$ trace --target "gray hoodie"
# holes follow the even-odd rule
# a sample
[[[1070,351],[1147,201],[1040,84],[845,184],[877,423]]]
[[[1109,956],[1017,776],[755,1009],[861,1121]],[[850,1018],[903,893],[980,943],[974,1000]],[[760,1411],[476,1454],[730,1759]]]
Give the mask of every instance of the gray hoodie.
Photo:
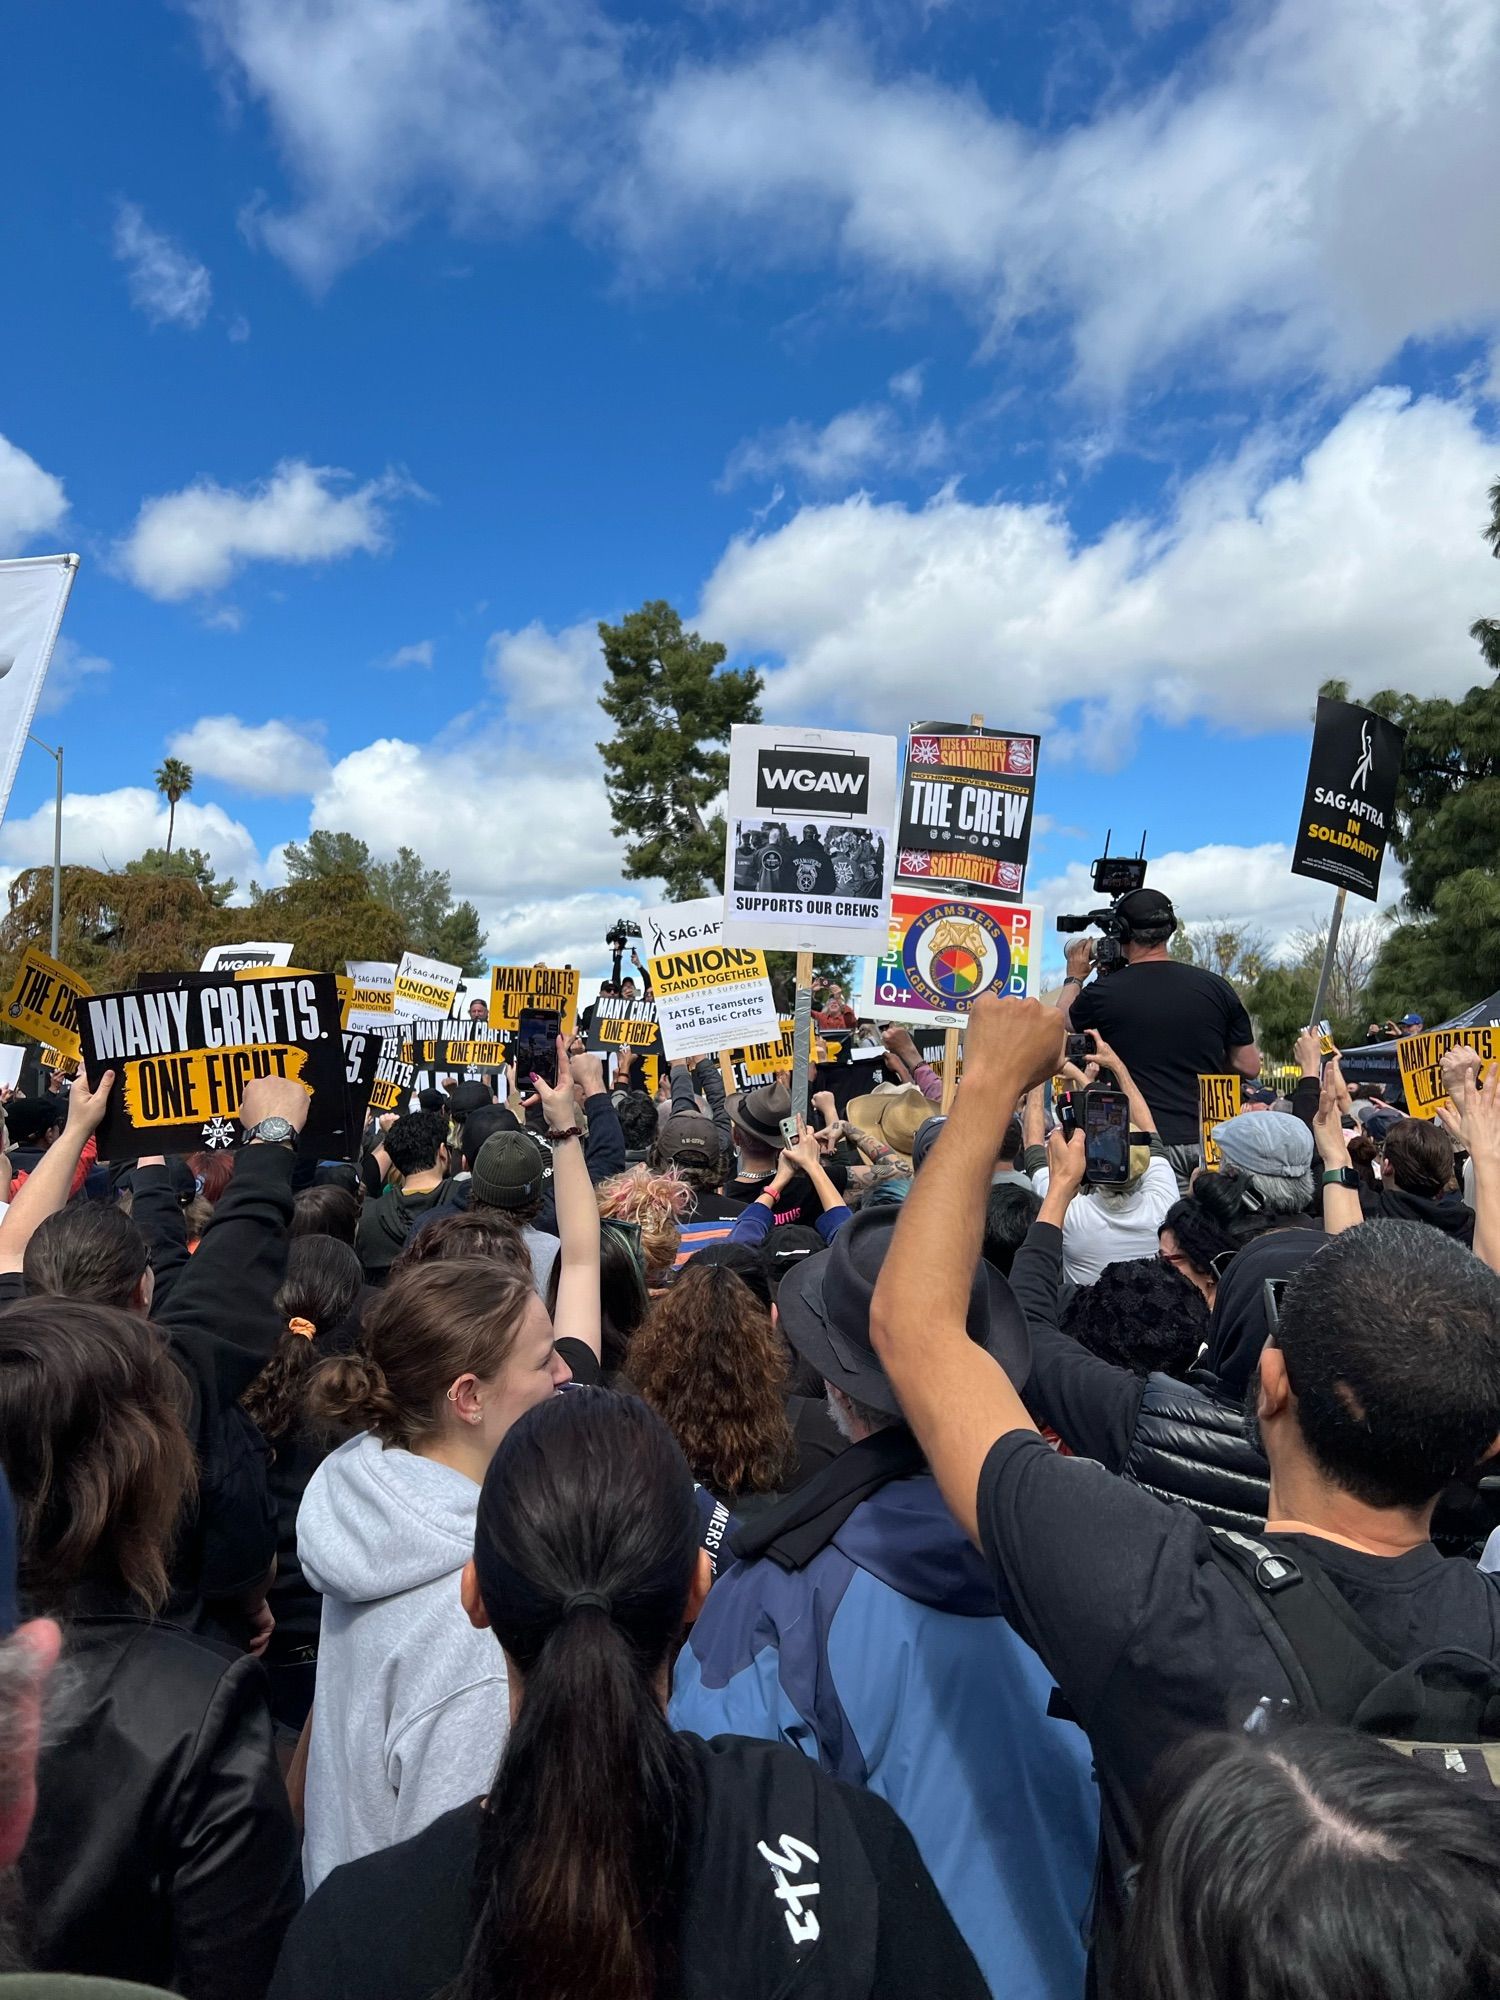
[[[472,1628],[460,1602],[460,1571],[472,1555],[479,1486],[450,1468],[362,1434],[327,1457],[308,1484],[298,1519],[298,1552],[305,1575],[324,1596],[306,1790],[305,1880],[309,1894],[335,1866],[408,1838],[450,1809],[482,1795],[490,1785],[509,1726],[508,1692],[501,1649],[492,1634]]]

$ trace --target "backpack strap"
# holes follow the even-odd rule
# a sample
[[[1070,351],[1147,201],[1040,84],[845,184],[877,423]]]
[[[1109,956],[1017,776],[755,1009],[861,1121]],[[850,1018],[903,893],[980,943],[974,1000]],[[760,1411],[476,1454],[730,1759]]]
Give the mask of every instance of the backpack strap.
[[[1301,1553],[1296,1557],[1233,1531],[1210,1529],[1211,1553],[1219,1569],[1234,1582],[1249,1605],[1291,1686],[1297,1708],[1304,1716],[1351,1724],[1364,1701],[1399,1665],[1349,1608],[1312,1556]]]

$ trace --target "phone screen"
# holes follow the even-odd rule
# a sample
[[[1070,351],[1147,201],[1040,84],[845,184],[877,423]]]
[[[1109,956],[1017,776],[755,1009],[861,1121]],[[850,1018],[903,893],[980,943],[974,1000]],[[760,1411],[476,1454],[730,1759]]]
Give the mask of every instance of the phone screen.
[[[1096,1041],[1093,1031],[1085,1031],[1068,1034],[1066,1046],[1066,1060],[1081,1066],[1091,1059],[1096,1052]]]
[[[1123,1092],[1095,1087],[1085,1095],[1086,1177],[1093,1184],[1119,1184],[1129,1179],[1130,1130],[1128,1101]]]
[[[529,1076],[538,1076],[551,1087],[558,1083],[556,1045],[561,1016],[556,1012],[522,1009],[519,1014],[515,1050],[516,1077],[523,1089]]]

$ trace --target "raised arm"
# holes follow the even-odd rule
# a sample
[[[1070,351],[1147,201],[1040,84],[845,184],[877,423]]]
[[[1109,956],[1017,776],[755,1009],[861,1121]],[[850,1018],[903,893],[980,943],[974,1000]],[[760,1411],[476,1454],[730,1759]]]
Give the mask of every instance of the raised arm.
[[[1454,1108],[1445,1107],[1437,1114],[1452,1139],[1468,1150],[1473,1167],[1475,1217],[1474,1254],[1496,1271],[1500,1271],[1500,1065],[1492,1064],[1487,1078],[1481,1079],[1477,1063],[1450,1064],[1445,1056],[1443,1073]]]
[[[581,1054],[568,1059],[563,1038],[558,1037],[558,1084],[555,1088],[533,1077],[552,1145],[553,1195],[561,1247],[555,1321],[558,1332],[583,1342],[597,1358],[601,1355],[600,1220],[596,1196],[580,1141],[573,1084],[579,1084],[587,1098],[603,1082],[599,1058]]]
[[[1110,1070],[1127,1098],[1132,1130],[1147,1133],[1154,1139],[1156,1135],[1155,1119],[1123,1061],[1096,1032],[1095,1045],[1099,1065]]]
[[[82,1071],[73,1084],[63,1131],[19,1189],[0,1224],[0,1272],[13,1273],[22,1269],[26,1247],[39,1224],[66,1204],[76,1169],[87,1143],[103,1121],[114,1079],[114,1071],[105,1071],[96,1090],[91,1091]]]
[[[1361,1225],[1364,1217],[1358,1188],[1325,1181],[1328,1174],[1351,1170],[1350,1154],[1341,1119],[1350,1101],[1337,1059],[1328,1061],[1321,1084],[1318,1110],[1313,1122],[1313,1134],[1321,1165],[1323,1219],[1325,1232],[1330,1236]]]
[[[973,1277],[980,1256],[996,1134],[1010,1118],[1020,1094],[1057,1070],[1065,1033],[1060,1013],[1035,1002],[985,996],[972,1008],[966,1041],[965,1080],[946,1128],[911,1187],[873,1296],[870,1322],[873,1345],[954,1516],[977,1543],[977,1487],[985,1458],[997,1438],[1012,1431],[1036,1429],[1015,1388],[996,1362],[968,1337],[966,1324]]]
[[[718,1065],[712,1058],[704,1057],[698,1063],[694,1071],[696,1085],[706,1104],[720,1141],[721,1148],[727,1157],[733,1151],[733,1127],[728,1109],[723,1077]]]

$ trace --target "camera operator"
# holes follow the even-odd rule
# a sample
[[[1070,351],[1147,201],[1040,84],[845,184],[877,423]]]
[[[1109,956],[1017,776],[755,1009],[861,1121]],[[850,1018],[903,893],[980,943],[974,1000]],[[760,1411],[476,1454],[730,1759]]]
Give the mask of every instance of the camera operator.
[[[1067,976],[1057,1005],[1073,1030],[1096,1029],[1124,1061],[1151,1112],[1181,1188],[1199,1161],[1198,1076],[1235,1071],[1248,1080],[1258,1076],[1262,1061],[1243,1002],[1227,980],[1200,967],[1172,959],[1166,948],[1178,925],[1170,899],[1157,890],[1142,887],[1122,896],[1114,906],[1122,958],[1108,973],[1086,984],[1094,964],[1094,943],[1087,937],[1074,938],[1067,947]]]

